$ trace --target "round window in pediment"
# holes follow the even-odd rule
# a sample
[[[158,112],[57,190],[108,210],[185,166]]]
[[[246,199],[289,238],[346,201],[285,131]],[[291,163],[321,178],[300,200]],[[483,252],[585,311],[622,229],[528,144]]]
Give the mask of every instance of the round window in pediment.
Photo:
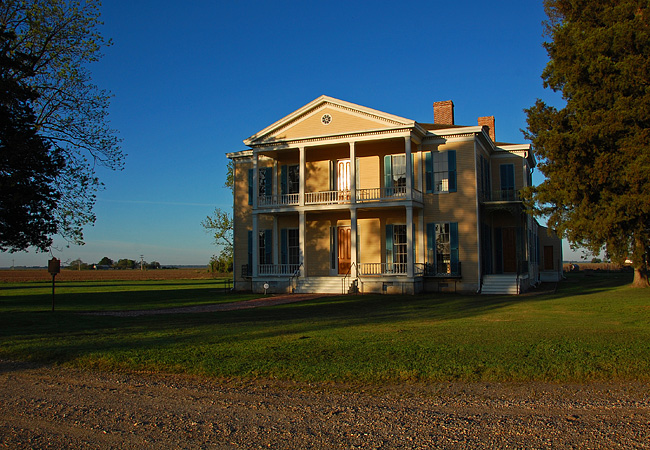
[[[321,121],[324,125],[328,125],[330,124],[332,120],[332,116],[329,114],[325,114],[321,117]]]

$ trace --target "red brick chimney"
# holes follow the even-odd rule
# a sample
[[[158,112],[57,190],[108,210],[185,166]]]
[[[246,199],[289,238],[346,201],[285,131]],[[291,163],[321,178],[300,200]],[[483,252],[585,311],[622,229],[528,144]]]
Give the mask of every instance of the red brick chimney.
[[[488,133],[491,138],[494,142],[496,142],[495,133],[495,117],[493,116],[488,116],[484,117],[479,117],[478,120],[478,125],[481,126],[487,126],[488,128]]]
[[[454,125],[454,106],[451,100],[444,101],[434,102],[433,106],[434,110],[434,123],[439,124]]]

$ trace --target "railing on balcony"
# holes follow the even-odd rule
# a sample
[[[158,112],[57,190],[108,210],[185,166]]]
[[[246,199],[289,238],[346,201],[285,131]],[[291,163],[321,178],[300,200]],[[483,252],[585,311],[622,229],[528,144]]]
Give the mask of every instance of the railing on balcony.
[[[260,207],[275,206],[282,206],[299,205],[299,194],[295,193],[294,194],[270,195],[260,196],[258,200],[258,204]]]
[[[489,192],[484,192],[481,197],[483,202],[518,202],[522,200],[519,191],[510,189],[508,190],[497,190]]]
[[[334,191],[327,191],[313,192],[305,193],[305,204],[331,204],[350,203],[351,193],[349,190],[336,190]]]
[[[258,267],[258,272],[259,276],[292,276],[299,268],[301,264],[260,264]]]
[[[356,199],[357,203],[382,202],[408,199],[406,187],[392,187],[388,188],[380,188],[356,189]],[[305,194],[305,205],[313,205],[351,204],[351,190],[331,190],[329,191],[309,192]],[[272,195],[259,196],[258,201],[259,208],[286,206],[295,206],[299,205],[299,194],[294,194]],[[413,201],[422,202],[423,198],[423,193],[413,188],[411,191]]]
[[[359,275],[361,276],[384,275],[407,275],[407,263],[359,263],[358,265]]]

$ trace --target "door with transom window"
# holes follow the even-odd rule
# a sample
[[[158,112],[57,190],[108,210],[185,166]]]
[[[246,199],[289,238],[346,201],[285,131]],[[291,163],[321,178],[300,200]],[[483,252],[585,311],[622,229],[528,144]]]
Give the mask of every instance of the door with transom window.
[[[351,265],[351,231],[350,227],[338,227],[338,234],[337,238],[338,244],[338,273],[344,275],[348,273],[350,269]]]

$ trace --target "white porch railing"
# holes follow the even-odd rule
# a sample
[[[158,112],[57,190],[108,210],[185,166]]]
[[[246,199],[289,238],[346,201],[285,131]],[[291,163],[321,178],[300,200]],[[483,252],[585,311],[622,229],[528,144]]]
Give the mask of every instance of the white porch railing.
[[[356,201],[360,203],[403,200],[407,199],[407,191],[406,187],[394,187],[390,188],[381,188],[359,189],[356,192]],[[333,190],[331,191],[309,192],[305,194],[305,205],[349,204],[351,201],[351,190]],[[299,194],[272,195],[259,196],[258,201],[258,207],[296,206],[299,205]],[[422,192],[412,188],[412,199],[418,202],[422,202],[423,197]]]
[[[299,264],[260,264],[258,267],[258,274],[261,276],[265,275],[280,276],[289,276],[293,275],[297,271],[300,266]]]
[[[358,263],[359,273],[360,276],[379,275],[406,275],[407,271],[407,263]]]
[[[260,207],[273,206],[282,206],[299,205],[299,194],[295,193],[294,194],[274,195],[259,196],[258,203]]]
[[[305,193],[305,204],[331,204],[350,203],[351,193],[349,190],[336,190],[334,191],[327,191],[313,192]]]

